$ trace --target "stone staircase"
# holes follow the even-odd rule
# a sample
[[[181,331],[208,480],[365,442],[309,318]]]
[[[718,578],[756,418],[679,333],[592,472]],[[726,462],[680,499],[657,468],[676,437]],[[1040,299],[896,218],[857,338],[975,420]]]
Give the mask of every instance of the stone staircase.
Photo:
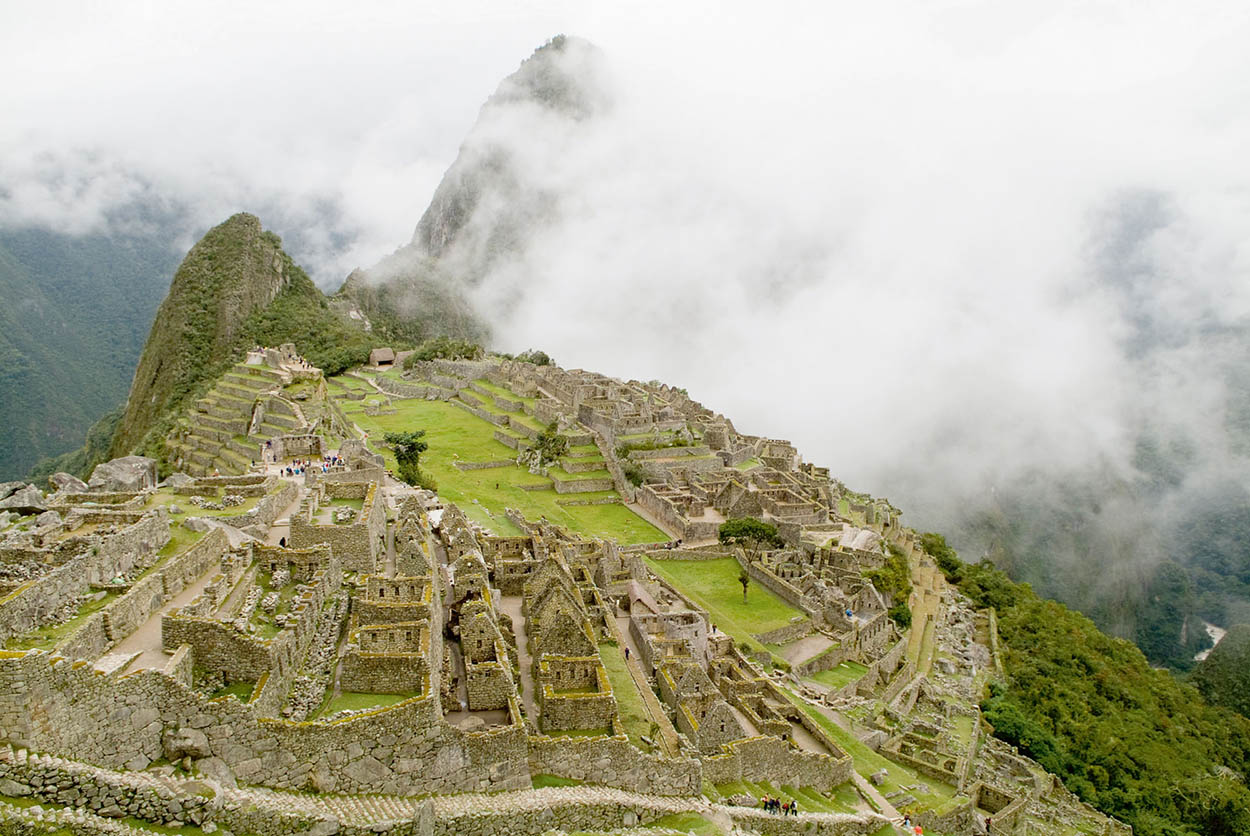
[[[246,474],[254,460],[258,460],[265,441],[307,426],[302,413],[294,403],[281,396],[281,389],[290,378],[286,373],[267,367],[240,363],[231,368],[183,418],[168,443],[174,467],[194,476],[209,475],[216,471],[224,475]],[[259,424],[252,426],[259,405],[263,417]]]

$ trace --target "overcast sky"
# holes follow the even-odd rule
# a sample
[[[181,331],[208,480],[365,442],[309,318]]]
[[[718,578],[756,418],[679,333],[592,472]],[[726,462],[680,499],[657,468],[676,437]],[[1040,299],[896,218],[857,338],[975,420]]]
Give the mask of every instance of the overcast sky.
[[[605,50],[619,106],[562,153],[554,186],[582,210],[544,232],[484,289],[502,348],[544,347],[563,363],[676,383],[750,432],[792,437],[810,457],[861,488],[900,490],[913,501],[987,489],[1007,474],[1044,463],[1068,468],[1101,456],[1123,467],[1143,412],[1214,440],[1227,396],[1197,333],[1246,321],[1250,303],[1250,5],[1243,2],[1062,1],[891,3],[665,3],[3,3],[0,7],[0,222],[98,230],[108,209],[144,193],[185,206],[201,229],[244,209],[303,245],[294,254],[326,288],[405,243],[486,97],[536,47],[558,32],[584,36]],[[1169,351],[1144,362],[1132,346],[1141,322],[1176,325]],[[528,289],[519,307],[498,304],[514,286]]]

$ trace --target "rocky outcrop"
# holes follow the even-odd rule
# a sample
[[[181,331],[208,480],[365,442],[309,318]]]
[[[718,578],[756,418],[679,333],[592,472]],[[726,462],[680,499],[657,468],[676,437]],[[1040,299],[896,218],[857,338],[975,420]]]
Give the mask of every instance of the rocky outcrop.
[[[65,493],[82,493],[88,490],[88,484],[77,477],[65,472],[57,472],[48,477],[48,481],[53,490]]]
[[[33,485],[28,485],[13,492],[6,498],[0,501],[0,510],[6,510],[21,514],[35,514],[43,512],[47,507],[43,493]]]
[[[100,464],[93,470],[88,485],[90,491],[107,492],[136,492],[155,487],[157,483],[157,466],[155,460],[140,456],[125,456]]]

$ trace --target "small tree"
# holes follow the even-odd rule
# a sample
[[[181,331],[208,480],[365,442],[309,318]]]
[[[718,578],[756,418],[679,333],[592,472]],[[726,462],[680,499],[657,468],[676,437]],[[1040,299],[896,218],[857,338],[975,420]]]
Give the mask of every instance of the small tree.
[[[727,545],[741,545],[748,546],[757,551],[765,547],[781,548],[785,544],[779,535],[776,527],[751,516],[727,521],[718,528],[718,537],[721,543]]]
[[[745,569],[742,569],[738,579],[743,589],[744,604],[747,604],[747,593],[750,582],[750,578]]]
[[[419,465],[420,454],[428,449],[428,445],[423,439],[426,431],[411,431],[409,432],[389,432],[384,435],[384,441],[394,454],[397,461],[399,477],[405,482],[411,485],[420,485],[422,481]]]

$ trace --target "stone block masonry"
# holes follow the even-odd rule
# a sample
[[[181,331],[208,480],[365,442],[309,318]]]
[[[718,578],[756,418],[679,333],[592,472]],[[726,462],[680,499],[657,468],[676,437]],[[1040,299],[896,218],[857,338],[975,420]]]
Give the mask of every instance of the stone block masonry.
[[[114,535],[99,538],[81,553],[62,566],[11,593],[0,601],[0,642],[42,625],[49,613],[56,611],[87,591],[92,583],[103,583],[154,561],[156,553],[169,539],[168,514],[160,508]]]
[[[310,522],[301,515],[292,515],[290,530],[290,540],[292,548],[306,548],[320,544],[329,544],[344,570],[368,573],[376,573],[386,526],[385,508],[377,489],[377,483],[369,483],[357,521],[349,525],[319,524]]]
[[[240,781],[284,789],[318,788],[325,792],[411,794],[529,787],[525,729],[518,724],[477,732],[463,732],[443,722],[437,694],[409,700],[391,707],[330,722],[292,722],[275,718],[258,718],[254,709],[231,698],[207,700],[162,673],[146,670],[126,676],[106,674],[34,650],[27,653],[0,652],[0,740],[117,769],[140,770],[162,755],[162,736],[167,729],[192,728],[204,734],[209,755],[220,758]]]

